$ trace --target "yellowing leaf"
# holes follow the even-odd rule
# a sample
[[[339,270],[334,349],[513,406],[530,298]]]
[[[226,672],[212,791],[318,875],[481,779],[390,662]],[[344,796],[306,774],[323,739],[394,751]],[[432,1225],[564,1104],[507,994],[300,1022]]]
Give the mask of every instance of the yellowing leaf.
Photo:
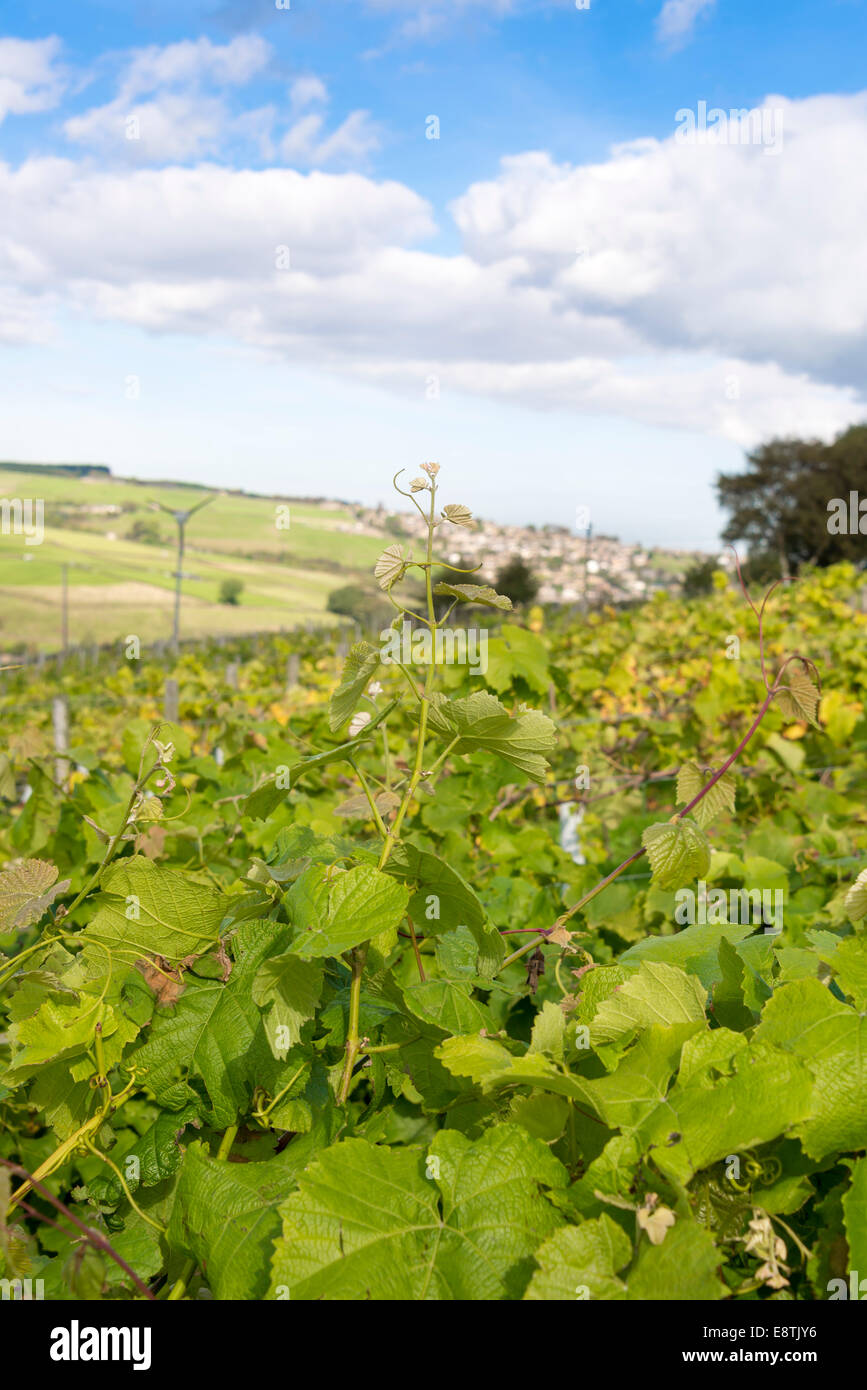
[[[400,544],[395,543],[388,546],[379,557],[375,565],[374,574],[383,590],[387,590],[403,576],[408,560]]]
[[[8,867],[0,876],[0,931],[6,932],[26,927],[40,919],[57,896],[68,889],[70,881],[66,880],[56,884],[58,869],[47,860],[27,859]]]
[[[816,716],[820,695],[818,689],[804,669],[791,667],[784,673],[782,689],[778,690],[775,697],[784,715],[794,721],[806,721],[817,726]]]
[[[848,891],[845,900],[845,909],[850,921],[856,923],[867,916],[867,867],[860,873]]]
[[[472,512],[464,504],[450,504],[443,508],[442,514],[443,518],[455,525],[472,528],[473,522]]]

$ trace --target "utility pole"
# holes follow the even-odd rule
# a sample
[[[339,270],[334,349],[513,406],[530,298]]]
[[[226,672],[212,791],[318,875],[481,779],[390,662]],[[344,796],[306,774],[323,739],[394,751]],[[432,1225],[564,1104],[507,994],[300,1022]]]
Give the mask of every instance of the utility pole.
[[[185,527],[190,518],[210,502],[214,500],[217,494],[213,494],[188,510],[174,510],[155,500],[152,505],[173,517],[178,527],[176,582],[172,641],[173,647],[177,652],[179,637],[181,594],[183,576],[183,561],[185,545]]]
[[[583,595],[582,608],[585,615],[588,610],[588,571],[592,530],[592,523],[588,523],[585,539],[584,573],[583,576]]]

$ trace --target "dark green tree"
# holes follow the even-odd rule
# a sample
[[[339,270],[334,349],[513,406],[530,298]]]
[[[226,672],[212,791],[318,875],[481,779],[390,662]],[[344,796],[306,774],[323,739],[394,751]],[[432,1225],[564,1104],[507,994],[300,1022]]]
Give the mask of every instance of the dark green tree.
[[[529,567],[521,557],[516,556],[504,564],[498,572],[495,583],[496,591],[509,597],[515,606],[530,603],[534,600],[539,588],[539,583]]]
[[[729,516],[722,538],[730,542],[745,541],[752,551],[775,556],[781,575],[789,576],[805,564],[824,566],[846,559],[864,559],[864,540],[858,529],[835,530],[832,524],[835,498],[848,504],[853,491],[867,502],[867,425],[847,429],[830,445],[816,439],[776,438],[764,444],[747,456],[748,467],[742,473],[718,475],[716,486],[719,503]]]
[[[146,544],[161,545],[166,543],[158,522],[153,517],[138,517],[132,524],[127,533],[127,539]]]
[[[333,591],[328,595],[327,608],[329,612],[349,617],[365,627],[385,627],[390,623],[395,612],[379,593],[373,592],[357,584],[350,584]]]
[[[713,588],[712,577],[715,571],[719,566],[716,558],[710,557],[691,566],[684,574],[682,593],[685,598],[691,598],[709,594]]]
[[[243,582],[236,578],[225,578],[221,584],[219,594],[219,603],[236,606],[239,604],[240,596],[244,588]]]

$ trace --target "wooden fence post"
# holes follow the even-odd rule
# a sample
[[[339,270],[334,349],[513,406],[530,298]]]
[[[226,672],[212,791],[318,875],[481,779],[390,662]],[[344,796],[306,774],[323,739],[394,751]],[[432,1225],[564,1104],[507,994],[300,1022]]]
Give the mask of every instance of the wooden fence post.
[[[177,723],[179,716],[179,690],[178,681],[173,678],[166,678],[164,694],[164,716],[167,721]]]
[[[69,770],[68,760],[64,756],[68,751],[68,708],[64,697],[55,697],[52,702],[52,718],[55,752],[58,756],[55,761],[55,780],[61,787],[65,785]]]

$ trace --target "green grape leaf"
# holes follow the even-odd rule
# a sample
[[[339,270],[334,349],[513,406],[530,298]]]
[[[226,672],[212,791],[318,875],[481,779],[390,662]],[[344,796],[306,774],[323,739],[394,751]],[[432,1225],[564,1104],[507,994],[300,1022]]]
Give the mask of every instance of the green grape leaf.
[[[252,997],[252,987],[261,961],[274,946],[274,923],[245,923],[239,931],[236,949],[239,955],[228,980],[191,978],[176,1004],[156,1009],[146,1040],[132,1052],[131,1059],[143,1084],[152,1092],[160,1105],[175,1111],[200,1098],[190,1082],[201,1080],[210,1102],[213,1127],[223,1129],[237,1121],[238,1114],[250,1103],[253,1087],[265,1065],[273,1060],[259,1010]]]
[[[451,701],[437,693],[431,703],[429,721],[431,729],[449,739],[458,739],[454,752],[458,754],[484,750],[494,753],[527,774],[533,780],[543,783],[547,770],[546,755],[554,749],[556,734],[555,726],[549,718],[537,711],[527,710],[512,718],[497,698],[486,692],[477,693]]]
[[[697,878],[706,878],[711,862],[710,845],[702,829],[687,817],[678,821],[657,823],[645,828],[642,834],[642,842],[650,861],[654,884],[665,889],[677,889],[685,886]]]
[[[620,1128],[626,1133],[636,1129],[664,1103],[670,1080],[677,1069],[682,1047],[704,1027],[704,1019],[700,1021],[682,1022],[670,1027],[654,1026],[646,1029],[610,1075],[584,1082],[596,1111],[610,1128]]]
[[[15,1049],[4,1079],[7,1085],[18,1083],[46,1064],[64,1059],[68,1061],[87,1052],[94,1044],[96,1017],[93,998],[87,995],[72,998],[50,994],[43,998],[36,1011],[11,1023],[8,1032]],[[118,1030],[119,1018],[107,1003],[102,1010],[102,1035],[107,1041]],[[19,1001],[16,994],[13,1005]]]
[[[289,952],[263,961],[253,982],[252,995],[254,1002],[266,1011],[266,1029],[273,1053],[278,1058],[284,1059],[289,1049],[300,1043],[302,1025],[314,1017],[322,992],[324,978],[323,967]]]
[[[30,1097],[35,1106],[44,1113],[46,1123],[51,1127],[60,1141],[65,1140],[82,1125],[91,1113],[93,1101],[93,1089],[87,1080],[76,1082],[71,1081],[69,1061],[60,1061],[41,1065],[35,1077]]]
[[[147,955],[160,956],[175,966],[185,957],[201,955],[218,941],[220,925],[227,910],[228,898],[178,872],[157,865],[145,857],[136,857],[115,863],[105,874],[96,913],[79,938],[83,944],[99,943],[109,948],[116,957],[128,964]]]
[[[509,612],[512,608],[512,601],[506,596],[498,594],[491,586],[481,586],[472,584],[454,583],[442,581],[435,585],[433,591],[434,595],[452,597],[465,604],[476,604]]]
[[[530,1053],[548,1053],[555,1061],[562,1062],[564,1055],[565,1017],[560,1006],[549,1000],[544,1003],[534,1019],[529,1048]]]
[[[367,940],[396,930],[406,915],[409,896],[408,890],[391,876],[369,866],[359,866],[344,872],[335,872],[315,864],[304,872],[293,884],[286,896],[286,904],[293,922],[300,932],[292,945],[292,953],[302,958],[337,956]]]
[[[691,814],[702,829],[723,811],[735,812],[736,779],[732,771],[728,769],[693,809]],[[713,774],[709,768],[703,772],[696,763],[690,761],[683,764],[678,774],[676,790],[676,800],[678,804],[689,804]]]
[[[817,953],[834,969],[836,982],[842,992],[851,997],[859,1011],[867,1009],[867,938],[861,935],[842,938],[833,951]]]
[[[632,1246],[624,1231],[605,1213],[598,1218],[563,1228],[550,1237],[534,1254],[539,1268],[533,1276],[524,1297],[528,1301],[623,1300],[627,1297],[626,1285],[616,1275],[632,1258]]]
[[[498,635],[488,641],[488,667],[486,675],[487,683],[499,693],[509,690],[516,678],[520,678],[541,695],[547,694],[551,684],[551,674],[549,666],[549,652],[545,643],[536,633],[512,624],[503,624]]]
[[[163,1253],[161,1249],[159,1232],[141,1218],[138,1213],[132,1210],[125,1213],[123,1230],[112,1234],[110,1238],[114,1249],[144,1282],[152,1279],[163,1267]],[[123,1288],[128,1299],[135,1297],[133,1284],[127,1273],[111,1259],[105,1262],[105,1284],[108,1289]]]
[[[70,885],[70,879],[57,882],[58,871],[55,865],[48,861],[37,859],[25,859],[6,868],[0,875],[0,934],[24,928],[41,919],[58,895],[66,891]]]
[[[569,1190],[569,1204],[586,1217],[595,1217],[604,1211],[603,1197],[611,1197],[633,1202],[637,1168],[641,1157],[641,1149],[634,1135],[616,1135],[608,1141],[601,1153],[590,1162],[581,1178]]]
[[[706,991],[699,979],[678,968],[661,962],[643,961],[637,971],[600,1004],[592,1020],[590,1031],[594,1045],[610,1043],[626,1037],[638,1030],[653,1025],[667,1027],[680,1023],[699,1022],[705,1027],[705,1011]]]
[[[842,1199],[846,1234],[849,1250],[848,1266],[850,1270],[862,1271],[867,1269],[867,1158],[861,1158],[851,1163],[852,1175],[850,1187]]]
[[[730,1292],[717,1273],[722,1258],[710,1233],[697,1223],[679,1218],[660,1245],[643,1244],[635,1264],[628,1277],[628,1298],[632,1301],[714,1301],[726,1297]]]
[[[13,765],[8,755],[3,752],[0,756],[0,798],[11,801],[17,800],[17,784]]]
[[[485,1087],[496,1085],[507,1075],[516,1059],[510,1052],[494,1039],[473,1034],[463,1037],[451,1037],[436,1049],[436,1056],[453,1075],[469,1078],[473,1083]]]
[[[324,1151],[298,1178],[298,1190],[282,1204],[283,1234],[276,1244],[270,1295],[296,1299],[451,1300],[492,1300],[521,1297],[527,1277],[527,1261],[539,1244],[563,1223],[543,1190],[565,1188],[566,1172],[544,1145],[517,1126],[503,1123],[473,1142],[455,1131],[440,1131],[426,1156],[419,1149],[388,1149],[350,1138]]]
[[[263,1162],[235,1163],[210,1157],[203,1143],[193,1142],[186,1151],[171,1216],[168,1237],[171,1247],[204,1266],[212,1292],[217,1299],[250,1301],[263,1298],[267,1290],[269,1265],[275,1239],[280,1233],[279,1205],[295,1187],[299,1175],[329,1139],[334,1126],[322,1123],[308,1134],[296,1137],[284,1152]]]
[[[706,923],[686,927],[669,936],[649,936],[631,946],[618,956],[618,965],[630,965],[645,961],[656,961],[684,968],[700,958],[716,957],[722,940],[736,944],[749,937],[755,928],[747,923]]]
[[[184,1156],[179,1142],[187,1126],[198,1122],[198,1105],[190,1104],[179,1112],[161,1111],[156,1119],[124,1154],[119,1166],[130,1191],[135,1192],[139,1186],[146,1188],[156,1186],[177,1171]],[[88,1184],[89,1196],[108,1205],[118,1205],[126,1195],[118,1178],[110,1170],[106,1176],[99,1176]]]
[[[345,662],[339,684],[331,697],[329,708],[329,727],[335,733],[354,711],[362,693],[380,664],[380,653],[378,648],[364,640],[351,646]]]
[[[660,1170],[683,1184],[713,1162],[797,1130],[797,1125],[810,1113],[812,1085],[808,1070],[798,1059],[761,1044],[753,1044],[732,1054],[727,1064],[733,1068],[733,1074],[721,1077],[711,1085],[706,1068],[692,1073],[686,1084],[676,1083],[663,1102],[641,1127],[642,1143],[654,1145],[654,1163]]]
[[[426,936],[437,936],[463,926],[469,929],[478,947],[479,954],[477,964],[480,975],[492,975],[505,957],[505,949],[501,935],[490,923],[485,908],[471,887],[455,868],[433,853],[408,844],[397,844],[388,863],[387,872],[401,880],[416,885],[409,902],[409,914]]]
[[[410,1013],[451,1035],[470,1032],[484,1028],[495,1031],[496,1024],[489,1010],[473,997],[470,986],[460,981],[444,978],[433,978],[423,982],[416,980],[403,987],[403,996]]]
[[[435,1055],[453,1075],[468,1078],[486,1092],[507,1085],[526,1085],[579,1101],[582,1106],[596,1114],[600,1113],[594,1090],[597,1083],[567,1072],[542,1053],[527,1052],[522,1056],[515,1056],[494,1040],[477,1034],[448,1038],[436,1048]]]
[[[755,1036],[797,1055],[814,1078],[809,1114],[797,1127],[805,1153],[818,1161],[838,1150],[858,1150],[867,1147],[867,1108],[863,1102],[867,1091],[867,1017],[838,1000],[816,979],[797,979],[778,987],[764,1008]]]

